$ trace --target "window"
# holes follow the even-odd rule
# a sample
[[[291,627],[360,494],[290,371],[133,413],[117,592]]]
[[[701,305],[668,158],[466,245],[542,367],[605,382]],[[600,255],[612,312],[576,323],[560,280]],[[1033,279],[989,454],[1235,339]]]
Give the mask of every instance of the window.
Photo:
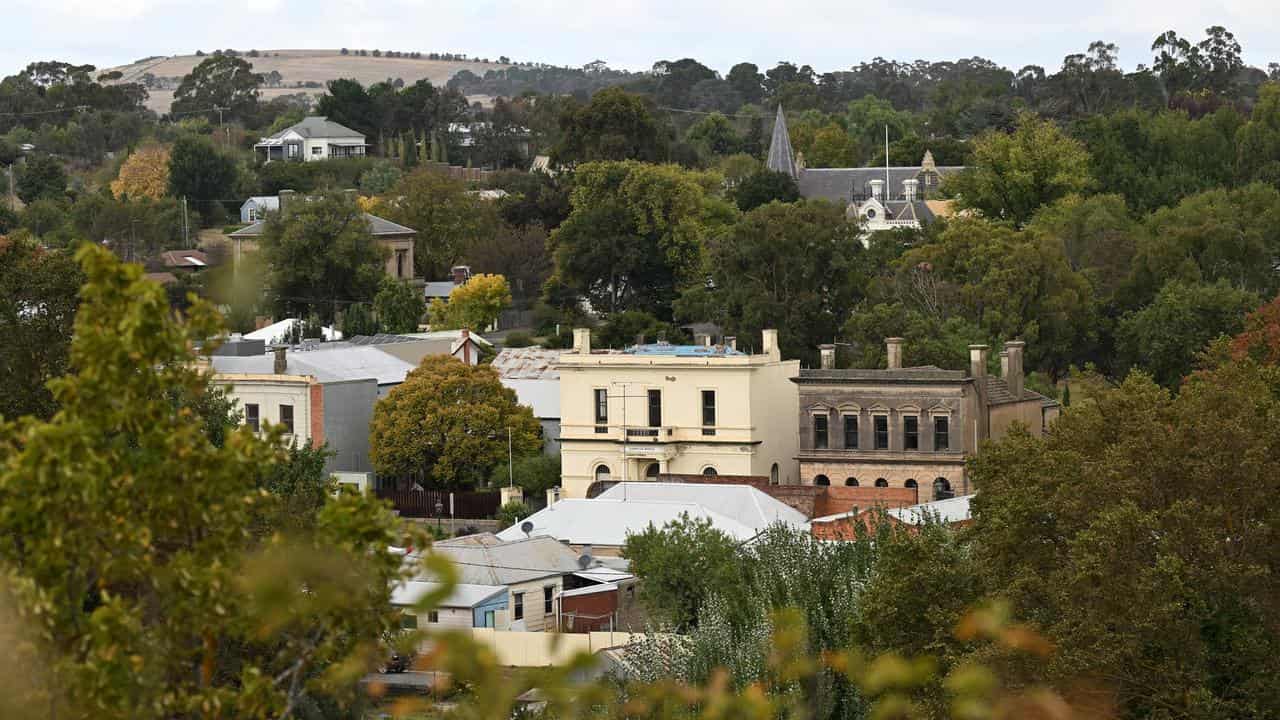
[[[648,426],[652,428],[660,427],[662,424],[662,409],[661,390],[652,389],[647,391],[648,399]]]
[[[396,267],[396,278],[405,278],[405,266],[407,258],[407,250],[403,249],[398,249],[395,251]]]
[[[645,470],[645,478],[652,480],[656,480],[660,471],[659,463],[650,463]]]
[[[514,593],[514,601],[513,620],[522,620],[524,617],[524,593]]]
[[[438,611],[432,610],[434,611],[429,611],[429,615],[428,619],[429,623],[435,624],[439,624],[439,615]]]
[[[779,484],[779,467],[777,463],[773,463],[771,467],[770,474],[770,484],[775,485]]]
[[[914,416],[904,416],[903,420],[904,426],[904,434],[903,438],[905,450],[915,450],[919,448],[919,428],[918,417]]]
[[[884,478],[877,478],[874,483],[875,487],[888,487],[888,481]]]
[[[904,482],[904,487],[912,489],[917,489],[918,487],[917,481],[913,479],[909,479]]]
[[[495,611],[484,611],[483,622],[483,627],[490,628],[495,628]]]
[[[280,417],[280,423],[285,426],[285,427],[290,434],[294,433],[294,409],[292,405],[281,405],[279,409]]]
[[[874,447],[878,450],[888,449],[889,443],[888,416],[882,415],[878,415],[874,417],[873,427],[874,431]]]
[[[553,602],[555,586],[544,586],[543,590],[544,610],[544,615],[550,615],[554,613]]]
[[[854,477],[848,477],[845,481],[845,486],[854,487],[859,486],[858,480]]]
[[[608,420],[608,401],[606,388],[594,389],[594,403],[595,433],[606,433]]]
[[[865,212],[866,217],[869,219],[874,219],[876,216],[876,210],[873,208],[868,208]]]
[[[260,430],[259,404],[245,404],[245,423],[255,432]]]
[[[718,473],[714,467],[709,466],[704,468],[701,475],[708,477],[713,477],[718,475]]]
[[[845,449],[858,449],[858,417],[855,415],[844,415],[843,420],[844,444]]]
[[[829,478],[825,475],[820,474],[816,476],[814,480],[814,484],[820,486],[826,486],[830,485]]]
[[[933,491],[934,499],[946,499],[952,497],[951,487],[948,480],[942,477],[937,477],[933,483]]]
[[[407,611],[401,614],[401,628],[410,630],[417,629],[418,625],[418,618],[416,614]]]
[[[816,449],[824,449],[828,448],[828,418],[824,415],[815,415],[813,418],[813,447]]]
[[[934,449],[938,451],[949,449],[949,418],[945,416],[934,417]]]
[[[712,390],[701,390],[702,410],[702,435],[707,436],[711,436],[715,435],[716,414],[716,393]]]
[[[323,152],[323,148],[318,146],[312,147],[311,152],[312,156],[317,157],[321,156]]]
[[[606,465],[601,464],[597,466],[594,473],[596,482],[602,482],[610,480],[611,474],[610,468]]]

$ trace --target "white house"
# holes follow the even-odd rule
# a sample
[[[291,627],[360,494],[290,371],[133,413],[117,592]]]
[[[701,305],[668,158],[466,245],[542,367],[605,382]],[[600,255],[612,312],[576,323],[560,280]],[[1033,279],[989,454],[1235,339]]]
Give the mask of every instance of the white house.
[[[279,160],[304,162],[365,156],[368,147],[363,134],[320,116],[309,116],[296,124],[260,140],[254,147],[255,153],[260,153],[263,160],[267,162]]]
[[[254,223],[265,218],[265,213],[279,211],[279,196],[254,196],[247,199],[240,208],[240,219],[242,223]]]

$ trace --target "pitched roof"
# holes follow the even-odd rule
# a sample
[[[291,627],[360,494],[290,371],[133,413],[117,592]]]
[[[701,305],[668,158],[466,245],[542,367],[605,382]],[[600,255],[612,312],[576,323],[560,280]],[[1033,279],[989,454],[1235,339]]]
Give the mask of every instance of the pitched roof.
[[[287,375],[312,375],[320,383],[373,379],[380,385],[400,384],[415,366],[375,347],[353,346],[330,349],[320,349],[307,351],[291,350],[286,351]],[[209,361],[216,372],[227,374],[274,374],[274,356],[269,354],[245,357],[229,356],[212,356]]]
[[[251,203],[264,210],[274,211],[279,209],[279,197],[275,195],[267,196],[252,196],[248,198],[242,206],[245,204]]]
[[[963,495],[957,497],[923,503],[903,508],[894,508],[887,510],[888,514],[905,523],[915,525],[922,524],[928,519],[935,519],[948,523],[962,522],[971,519],[970,506],[971,495]]]
[[[783,172],[794,178],[798,176],[795,161],[795,157],[790,140],[782,105],[778,104],[766,165],[769,170],[777,172]]]
[[[804,514],[753,486],[742,484],[646,482],[629,482],[616,484],[597,497],[607,499],[642,500],[664,502],[693,502],[761,531],[777,521],[802,526],[806,520]]]
[[[483,585],[510,585],[556,575],[574,573],[583,570],[579,563],[579,554],[551,537],[518,537],[508,540],[490,533],[480,534],[433,543],[432,550],[446,556],[457,565],[460,583]]]
[[[358,138],[363,140],[365,135],[322,116],[308,116],[298,123],[282,130],[263,139],[280,139],[292,132],[296,133],[305,138]]]
[[[297,318],[287,318],[243,335],[243,339],[250,340],[261,340],[269,344],[279,344],[284,342],[287,335],[294,325],[303,321]],[[325,340],[342,340],[342,333],[331,327],[323,327],[322,332]]]
[[[822,169],[806,168],[797,179],[801,197],[809,199],[825,199],[838,204],[848,204],[856,193],[866,196],[871,196],[871,180],[886,180],[886,167],[861,167],[857,168],[826,168]],[[888,167],[888,186],[885,190],[888,198],[901,198],[904,180],[916,178],[922,171],[922,166]],[[941,177],[963,170],[963,166],[944,166],[935,168]]]
[[[418,231],[365,212],[365,217],[369,223],[372,236],[410,234],[416,233]],[[258,238],[264,234],[265,220],[260,220],[227,235],[232,238]]]
[[[480,585],[460,583],[454,586],[450,594],[439,603],[441,607],[458,608],[472,608],[492,598],[506,594],[505,588],[491,585]],[[414,606],[429,593],[438,591],[442,587],[441,583],[426,581],[413,580],[401,582],[392,589],[391,604],[397,606]]]
[[[559,349],[551,349],[531,346],[522,348],[505,348],[498,352],[490,365],[498,372],[500,377],[508,379],[526,379],[551,380],[559,378],[559,372],[555,365],[563,351]]]
[[[1035,391],[1023,387],[1021,397],[1015,397],[1011,391],[1005,379],[996,376],[988,375],[985,377],[986,391],[989,405],[994,405],[1006,403],[1030,400],[1038,400],[1055,402]]]
[[[958,383],[966,380],[966,372],[940,369],[935,366],[921,366],[898,369],[817,369],[805,368],[800,370],[800,376],[794,379],[798,383],[808,382],[827,383],[856,382],[881,382]]]

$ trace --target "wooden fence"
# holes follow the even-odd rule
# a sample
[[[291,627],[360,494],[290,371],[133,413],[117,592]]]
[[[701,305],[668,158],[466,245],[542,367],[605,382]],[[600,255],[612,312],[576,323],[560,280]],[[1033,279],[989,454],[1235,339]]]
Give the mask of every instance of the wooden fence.
[[[391,501],[392,505],[403,517],[432,518],[438,517],[451,518],[480,519],[494,517],[500,506],[500,493],[495,491],[491,492],[469,492],[432,489],[396,489],[384,488],[375,490],[377,497]]]

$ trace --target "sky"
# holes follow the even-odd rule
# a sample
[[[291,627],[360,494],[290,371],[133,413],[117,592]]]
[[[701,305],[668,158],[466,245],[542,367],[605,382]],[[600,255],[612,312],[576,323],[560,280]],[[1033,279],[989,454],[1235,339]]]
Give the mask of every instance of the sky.
[[[874,2],[819,0],[599,0],[578,3],[567,0],[240,0],[0,0],[5,40],[0,47],[0,77],[18,71],[31,61],[54,59],[107,67],[154,55],[186,54],[215,48],[262,49],[359,47],[428,52],[462,52],[474,57],[508,57],[576,67],[599,58],[616,68],[647,69],[655,60],[693,57],[722,72],[744,60],[769,68],[782,59],[812,66],[819,72],[843,69],[878,56],[899,60],[941,60],[980,55],[1015,70],[1029,63],[1054,71],[1067,53],[1082,52],[1093,39],[1118,43],[1123,67],[1149,62],[1153,37],[1170,28],[1197,41],[1209,25],[1223,25],[1236,34],[1247,63],[1265,68],[1268,62],[1280,62],[1280,5],[1274,0],[1223,0],[1215,4],[1189,0],[1077,0],[1073,2],[1012,0],[960,3],[949,0],[881,0]]]

